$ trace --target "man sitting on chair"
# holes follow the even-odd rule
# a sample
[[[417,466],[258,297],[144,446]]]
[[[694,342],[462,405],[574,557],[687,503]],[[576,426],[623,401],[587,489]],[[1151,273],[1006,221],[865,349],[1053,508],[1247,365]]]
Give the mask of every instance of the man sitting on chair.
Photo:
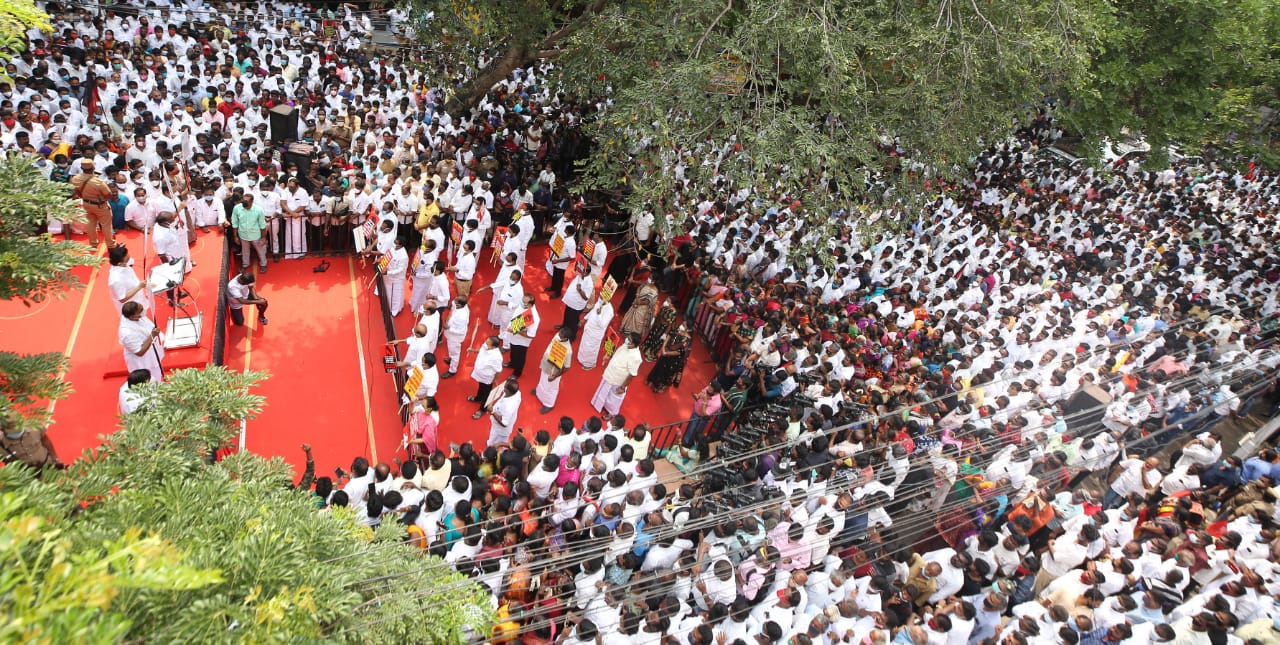
[[[263,325],[269,323],[266,314],[268,306],[268,301],[257,294],[254,286],[256,279],[250,266],[242,267],[241,273],[227,283],[228,304],[232,321],[236,326],[243,326],[245,320],[243,310],[244,305],[258,305],[258,320]]]

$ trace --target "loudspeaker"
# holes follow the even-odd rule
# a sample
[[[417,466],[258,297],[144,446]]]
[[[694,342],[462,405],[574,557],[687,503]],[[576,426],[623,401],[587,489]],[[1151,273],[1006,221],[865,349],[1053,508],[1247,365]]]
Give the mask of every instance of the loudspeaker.
[[[1068,429],[1080,431],[1086,434],[1092,434],[1098,431],[1096,424],[1100,422],[1105,412],[1105,407],[1113,400],[1108,392],[1094,385],[1087,385],[1082,388],[1071,398],[1063,406],[1067,421]]]
[[[285,105],[279,105],[270,110],[270,119],[271,141],[276,144],[281,144],[287,141],[298,141],[298,135],[296,110],[293,106]]]
[[[311,156],[308,154],[302,154],[287,149],[283,154],[284,165],[286,170],[289,164],[295,164],[298,170],[299,185],[310,192],[320,187],[312,186],[310,180],[308,179],[311,165]]]

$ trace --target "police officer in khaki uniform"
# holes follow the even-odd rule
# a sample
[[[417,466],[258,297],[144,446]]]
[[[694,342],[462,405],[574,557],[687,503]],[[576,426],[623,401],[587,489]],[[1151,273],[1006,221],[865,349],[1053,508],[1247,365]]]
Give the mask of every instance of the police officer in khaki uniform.
[[[48,467],[62,468],[63,466],[57,455],[54,447],[45,430],[33,431],[25,431],[8,419],[0,417],[0,454],[0,464],[23,463],[34,469],[39,470]]]
[[[103,179],[96,174],[93,159],[86,158],[81,160],[82,172],[70,178],[69,182],[73,186],[75,197],[80,199],[87,216],[89,243],[95,247],[99,244],[99,227],[109,248],[116,246],[112,223],[112,213],[109,201],[113,195],[112,187]]]

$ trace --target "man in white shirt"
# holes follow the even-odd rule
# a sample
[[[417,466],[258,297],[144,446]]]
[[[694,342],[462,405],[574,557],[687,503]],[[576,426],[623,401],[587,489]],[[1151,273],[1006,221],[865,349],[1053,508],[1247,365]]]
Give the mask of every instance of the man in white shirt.
[[[150,370],[142,369],[130,371],[125,383],[120,388],[118,399],[121,415],[128,415],[135,411],[145,403],[146,398],[134,388],[140,385],[150,382],[151,378]]]
[[[454,301],[449,317],[445,324],[444,335],[449,356],[445,360],[450,369],[441,378],[450,378],[456,374],[460,363],[462,346],[466,336],[470,321],[468,301],[465,296],[459,295]]]
[[[255,194],[254,204],[259,207],[262,211],[270,232],[269,247],[272,254],[279,254],[281,241],[280,237],[281,215],[282,210],[280,193],[276,189],[275,181],[268,177],[261,180],[259,187]]]
[[[514,428],[521,400],[521,395],[518,381],[514,378],[509,378],[504,384],[502,390],[490,396],[490,402],[484,407],[490,416],[491,428],[485,447],[506,445]]]
[[[184,273],[190,273],[194,264],[189,260],[189,247],[185,230],[181,229],[177,223],[176,215],[171,212],[162,212],[157,216],[156,225],[153,230],[153,244],[161,262],[168,264],[183,263]]]
[[[551,293],[553,298],[559,298],[563,288],[566,270],[576,255],[576,249],[575,228],[563,218],[556,225],[556,229],[550,243],[550,251],[546,266],[547,270],[552,275],[552,281],[546,292]]]
[[[112,295],[113,303],[119,312],[126,302],[138,302],[145,310],[149,308],[150,296],[146,284],[141,281],[132,267],[134,262],[129,256],[128,248],[124,246],[117,246],[109,248],[108,255],[111,266],[108,279],[108,286]]]
[[[130,372],[141,369],[150,371],[152,381],[161,382],[163,375],[162,361],[164,354],[163,341],[159,328],[149,319],[145,317],[143,307],[136,302],[126,302],[121,309],[122,316],[118,332],[118,341],[122,348],[126,365]]]
[[[268,306],[268,301],[257,294],[255,289],[256,277],[252,272],[252,265],[242,267],[241,274],[227,282],[227,289],[229,313],[233,323],[238,326],[244,325],[243,305],[256,305],[258,309],[258,319],[260,324],[265,325],[269,323],[266,314]]]
[[[227,225],[226,212],[223,202],[215,197],[214,192],[211,188],[205,188],[201,197],[197,199],[194,195],[188,200],[187,207],[195,226],[199,227],[202,231],[207,232],[209,227]]]
[[[553,409],[557,401],[561,383],[561,378],[572,362],[572,335],[568,329],[561,329],[553,340],[548,345],[540,364],[540,377],[534,393],[542,404],[540,414],[547,414]]]
[[[434,350],[437,341],[433,338],[429,337],[427,325],[419,323],[415,326],[411,335],[403,339],[392,341],[394,343],[404,343],[406,347],[403,359],[400,366],[407,367],[420,365],[423,355]]]
[[[454,265],[448,268],[447,271],[454,274],[454,283],[457,294],[464,297],[469,296],[477,265],[476,244],[474,240],[467,240],[463,242],[461,251]]]
[[[496,377],[501,372],[503,365],[501,342],[498,336],[492,336],[487,339],[481,348],[468,350],[478,354],[473,365],[471,376],[479,385],[475,395],[466,400],[479,405],[479,410],[473,414],[473,419],[478,419],[482,417]]]
[[[527,357],[528,349],[540,326],[540,316],[535,305],[535,297],[531,294],[524,294],[522,298],[522,305],[513,307],[507,325],[501,334],[505,345],[511,352],[510,361],[507,366],[513,370],[512,376],[517,379],[522,376]]]
[[[140,231],[149,230],[155,224],[157,213],[153,205],[148,203],[149,199],[145,188],[139,187],[134,190],[134,198],[125,209],[125,219],[128,226]]]
[[[387,298],[392,318],[398,316],[405,304],[404,289],[409,260],[408,255],[404,248],[403,241],[397,237],[393,242],[390,260],[386,267],[383,282],[387,291]]]
[[[563,298],[564,306],[563,322],[556,328],[569,330],[571,340],[575,337],[579,328],[581,315],[590,302],[595,290],[591,266],[587,265],[582,273],[578,274],[570,284]]]
[[[606,421],[618,414],[626,395],[629,384],[637,374],[643,359],[639,348],[640,338],[638,333],[628,332],[622,347],[617,348],[604,370],[601,381],[591,401],[593,406]]]

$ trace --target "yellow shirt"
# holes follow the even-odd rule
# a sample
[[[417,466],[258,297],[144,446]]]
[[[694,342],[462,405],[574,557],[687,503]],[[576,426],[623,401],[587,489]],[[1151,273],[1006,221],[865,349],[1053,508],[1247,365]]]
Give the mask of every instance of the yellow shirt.
[[[433,201],[420,207],[417,218],[415,222],[415,229],[424,230],[440,215],[440,209],[437,201]],[[424,236],[424,244],[426,238]]]

